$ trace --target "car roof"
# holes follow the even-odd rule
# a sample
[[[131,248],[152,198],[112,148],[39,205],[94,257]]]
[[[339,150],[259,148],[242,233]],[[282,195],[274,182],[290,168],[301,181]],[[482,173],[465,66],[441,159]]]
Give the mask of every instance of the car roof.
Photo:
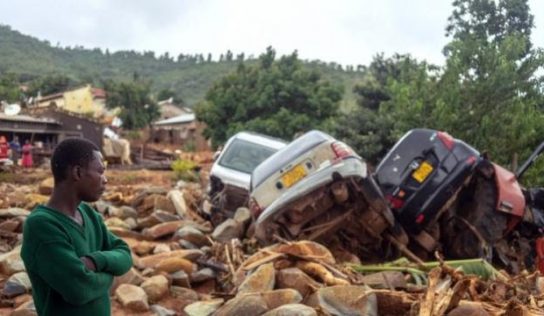
[[[326,141],[335,140],[332,136],[316,130],[313,130],[301,136],[293,141],[288,145],[281,149],[261,163],[260,165],[256,167],[252,174],[251,183],[252,181],[252,189],[260,184],[280,168],[286,165],[297,157],[314,147]]]
[[[242,131],[232,136],[231,140],[240,139],[254,143],[260,144],[270,148],[279,149],[285,147],[288,143],[278,138],[274,138],[270,136],[248,131]]]

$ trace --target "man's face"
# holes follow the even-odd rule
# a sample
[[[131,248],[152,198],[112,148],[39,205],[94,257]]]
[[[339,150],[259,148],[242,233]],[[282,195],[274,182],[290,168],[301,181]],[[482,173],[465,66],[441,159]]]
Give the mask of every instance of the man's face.
[[[105,165],[104,165],[101,153],[97,151],[93,151],[93,158],[88,164],[86,168],[81,168],[82,175],[81,173],[80,191],[81,199],[86,202],[93,202],[98,200],[104,192],[106,187],[107,180],[105,174]]]

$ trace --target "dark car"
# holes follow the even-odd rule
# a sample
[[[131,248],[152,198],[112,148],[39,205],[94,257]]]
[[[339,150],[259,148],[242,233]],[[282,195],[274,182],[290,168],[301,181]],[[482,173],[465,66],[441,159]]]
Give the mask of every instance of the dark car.
[[[397,218],[408,232],[417,234],[436,218],[441,211],[463,186],[481,159],[479,152],[462,141],[454,138],[444,132],[428,129],[413,129],[406,133],[392,148],[378,166],[375,173],[375,177]]]

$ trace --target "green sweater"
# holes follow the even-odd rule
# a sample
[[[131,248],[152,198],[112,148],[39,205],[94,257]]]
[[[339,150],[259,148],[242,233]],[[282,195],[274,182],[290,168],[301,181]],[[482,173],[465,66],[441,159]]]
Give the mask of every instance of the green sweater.
[[[132,260],[129,248],[126,243],[107,230],[100,215],[85,203],[81,203],[78,208],[85,223],[81,226],[64,214],[40,204],[26,220],[24,225],[21,255],[32,285],[32,294],[38,314],[44,316],[76,315],[80,316],[89,315],[110,315],[110,303],[109,290],[112,284],[113,276],[120,276],[127,272],[132,266]],[[83,255],[89,257],[94,261],[97,271],[91,271],[86,268],[80,259]]]

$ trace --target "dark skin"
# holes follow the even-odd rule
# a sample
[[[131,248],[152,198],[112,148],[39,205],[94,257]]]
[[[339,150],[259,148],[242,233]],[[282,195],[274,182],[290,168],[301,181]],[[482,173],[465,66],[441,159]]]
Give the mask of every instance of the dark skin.
[[[89,162],[87,166],[71,166],[66,172],[66,177],[62,181],[56,182],[51,196],[47,206],[60,212],[66,215],[80,225],[84,225],[81,213],[76,209],[81,202],[94,202],[98,200],[104,192],[107,181],[105,174],[105,167],[101,153],[98,151],[93,151],[93,159]],[[80,258],[88,270],[96,271],[96,267],[93,261],[87,257]]]

